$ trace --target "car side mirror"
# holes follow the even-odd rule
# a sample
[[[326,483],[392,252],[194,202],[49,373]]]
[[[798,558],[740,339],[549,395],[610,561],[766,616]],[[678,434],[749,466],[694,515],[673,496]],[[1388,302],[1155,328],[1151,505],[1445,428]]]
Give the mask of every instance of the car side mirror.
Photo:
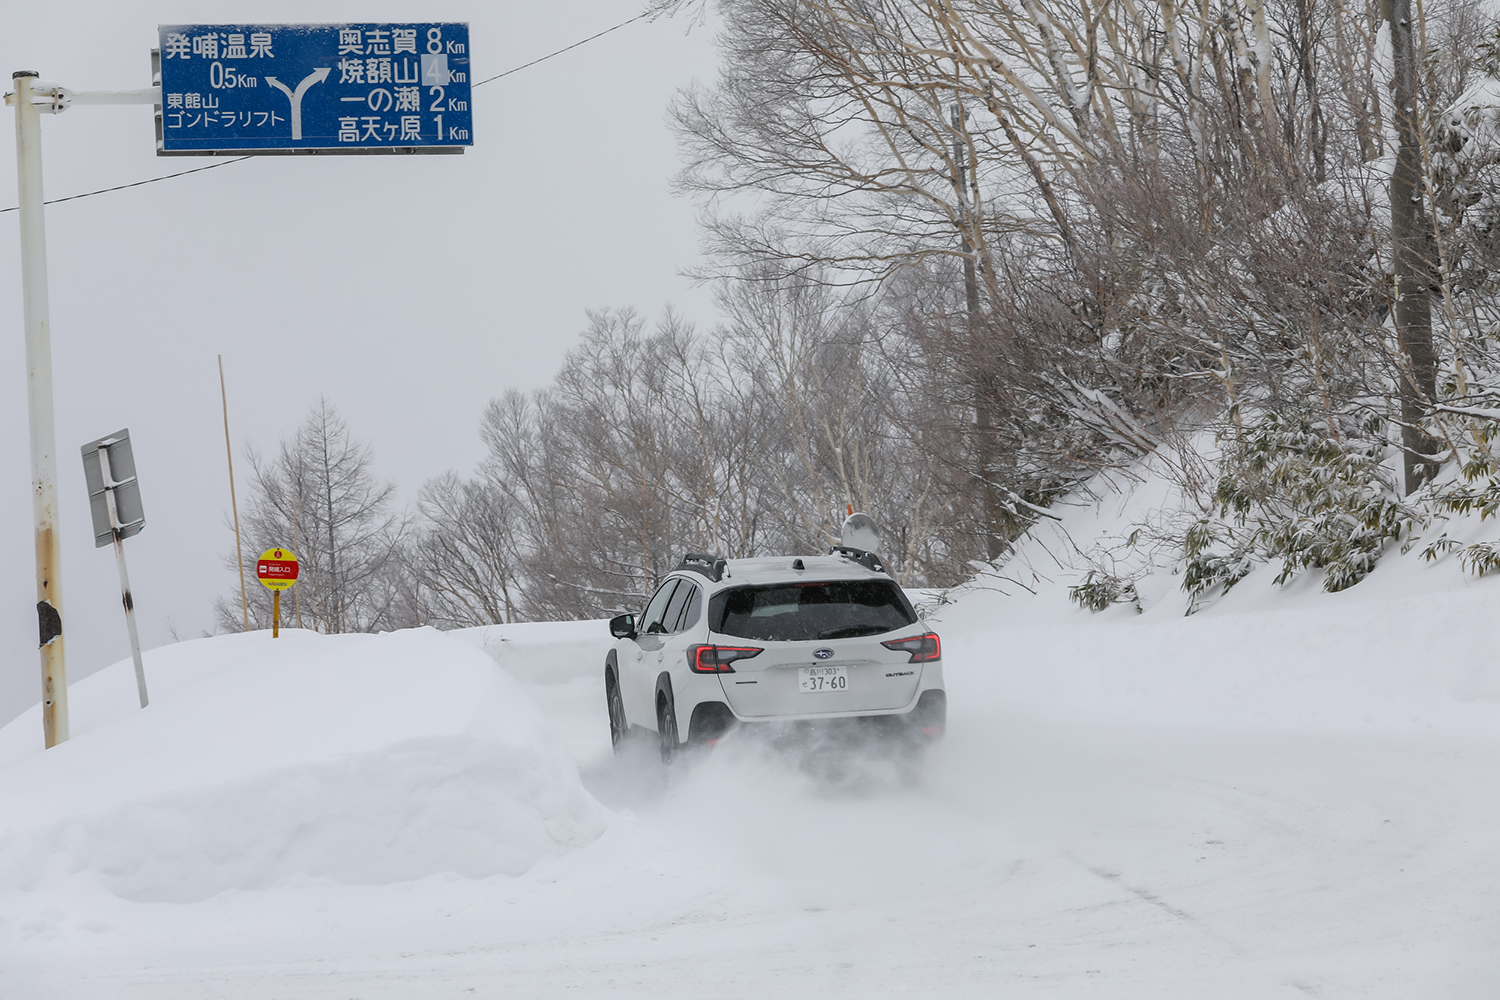
[[[611,619],[609,623],[611,635],[616,638],[626,638],[633,639],[638,635],[634,614],[622,614]]]

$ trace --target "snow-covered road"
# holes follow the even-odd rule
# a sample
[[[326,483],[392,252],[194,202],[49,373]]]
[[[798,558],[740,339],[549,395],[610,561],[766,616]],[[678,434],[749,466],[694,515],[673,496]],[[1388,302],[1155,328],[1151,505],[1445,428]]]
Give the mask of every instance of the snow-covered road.
[[[190,903],[126,900],[79,876],[0,896],[0,995],[9,998],[414,998],[490,996],[803,996],[1400,997],[1493,997],[1500,961],[1500,866],[1495,857],[1500,739],[1480,726],[1442,736],[1429,727],[1312,730],[1108,722],[1071,722],[1016,708],[1021,661],[993,661],[996,635],[1007,635],[1013,652],[1050,649],[1073,656],[1088,642],[1157,644],[1160,635],[1124,624],[995,633],[955,620],[950,648],[951,731],[915,788],[878,765],[831,774],[742,740],[664,776],[649,753],[622,762],[609,758],[592,638],[583,626],[520,626],[474,637],[517,677],[580,766],[584,784],[613,815],[599,840],[539,862],[523,875],[469,879],[447,874],[388,884],[299,876]]]

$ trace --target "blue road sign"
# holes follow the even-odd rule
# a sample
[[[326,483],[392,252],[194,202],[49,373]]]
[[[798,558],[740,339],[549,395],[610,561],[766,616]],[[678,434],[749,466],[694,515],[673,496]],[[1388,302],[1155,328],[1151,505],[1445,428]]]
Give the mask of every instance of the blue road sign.
[[[460,152],[472,143],[471,85],[468,25],[464,23],[358,23],[301,25],[255,24],[167,25],[159,26],[162,97],[161,153],[276,152]]]

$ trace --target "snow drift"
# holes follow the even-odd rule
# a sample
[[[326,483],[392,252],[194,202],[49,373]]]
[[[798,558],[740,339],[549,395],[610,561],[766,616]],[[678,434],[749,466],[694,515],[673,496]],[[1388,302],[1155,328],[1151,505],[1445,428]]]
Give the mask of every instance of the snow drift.
[[[541,859],[593,841],[604,829],[605,812],[579,783],[576,767],[550,737],[541,715],[519,686],[483,652],[427,628],[392,634],[332,636],[290,630],[273,643],[265,632],[202,639],[152,651],[145,658],[152,705],[136,710],[128,659],[70,687],[73,738],[43,754],[36,708],[0,732],[0,889],[31,889],[63,878],[92,878],[120,897],[142,901],[194,902],[228,890],[262,888],[301,878],[378,886],[450,872],[470,878],[522,874]]]
[[[1262,563],[1226,594],[1192,601],[1183,588],[1181,529],[1202,512],[1174,481],[1168,456],[1154,456],[1125,471],[1102,475],[1024,537],[1002,567],[926,604],[944,641],[952,712],[963,713],[967,703],[982,703],[988,712],[1056,722],[1316,731],[1391,731],[1417,729],[1494,734],[1500,727],[1500,663],[1493,655],[1493,623],[1500,615],[1500,577],[1469,576],[1454,556],[1423,559],[1424,544],[1442,532],[1466,542],[1500,536],[1500,524],[1475,515],[1442,517],[1410,549],[1390,542],[1369,577],[1337,594],[1323,591],[1321,571],[1306,571],[1282,586],[1275,583],[1279,565]],[[1132,598],[1098,613],[1070,601],[1070,589],[1085,582],[1092,571],[1131,581]]]
[[[604,706],[603,666],[612,639],[605,620],[517,623],[461,629],[446,634],[483,650],[517,681],[545,716],[554,734],[581,766],[609,757],[612,752]]]

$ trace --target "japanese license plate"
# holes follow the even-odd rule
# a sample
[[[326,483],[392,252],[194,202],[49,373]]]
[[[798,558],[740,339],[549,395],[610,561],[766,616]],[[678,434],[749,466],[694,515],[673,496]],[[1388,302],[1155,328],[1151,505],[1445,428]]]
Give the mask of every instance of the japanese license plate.
[[[843,666],[813,666],[799,668],[799,691],[813,693],[834,692],[848,690],[847,668]]]

